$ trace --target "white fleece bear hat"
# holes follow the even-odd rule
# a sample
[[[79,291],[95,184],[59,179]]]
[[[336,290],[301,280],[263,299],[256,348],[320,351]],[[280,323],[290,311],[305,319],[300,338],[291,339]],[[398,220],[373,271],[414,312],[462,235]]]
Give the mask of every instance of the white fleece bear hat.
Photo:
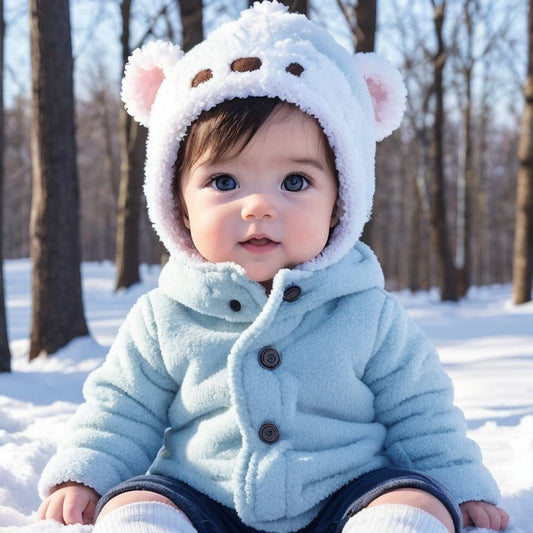
[[[259,2],[243,12],[238,20],[224,24],[186,54],[177,46],[170,43],[153,42],[133,52],[126,67],[122,87],[122,97],[129,115],[149,128],[145,174],[145,191],[150,219],[172,258],[182,254],[197,258],[190,236],[174,206],[172,184],[178,149],[190,125],[201,113],[226,100],[256,96],[276,97],[293,104],[319,121],[335,154],[339,185],[339,221],[327,246],[321,255],[298,268],[313,270],[338,261],[355,245],[371,212],[375,184],[374,163],[376,142],[391,134],[399,125],[403,114],[406,92],[401,76],[394,66],[374,53],[352,55],[334,40],[330,34],[301,14],[289,13],[287,7],[275,0]]]

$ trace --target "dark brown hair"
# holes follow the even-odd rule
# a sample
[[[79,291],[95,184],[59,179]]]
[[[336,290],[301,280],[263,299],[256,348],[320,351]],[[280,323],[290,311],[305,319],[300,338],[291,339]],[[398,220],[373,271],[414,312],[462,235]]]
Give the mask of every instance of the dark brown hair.
[[[264,97],[249,97],[245,98],[237,98],[225,101],[211,109],[201,113],[197,119],[189,127],[179,149],[174,167],[174,175],[172,185],[172,191],[178,215],[184,207],[181,193],[180,178],[182,171],[190,167],[204,154],[209,152],[211,161],[220,161],[228,154],[234,152],[239,153],[244,150],[253,137],[278,106],[283,104],[288,105],[278,98]],[[328,161],[335,172],[335,157],[325,134]]]

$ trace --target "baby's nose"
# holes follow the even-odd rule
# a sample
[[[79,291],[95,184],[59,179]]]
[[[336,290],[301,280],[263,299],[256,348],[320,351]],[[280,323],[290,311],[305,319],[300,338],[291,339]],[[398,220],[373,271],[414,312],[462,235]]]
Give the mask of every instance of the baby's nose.
[[[242,210],[242,218],[245,220],[267,218],[275,218],[276,214],[275,204],[272,198],[270,198],[267,194],[257,193],[246,197]]]

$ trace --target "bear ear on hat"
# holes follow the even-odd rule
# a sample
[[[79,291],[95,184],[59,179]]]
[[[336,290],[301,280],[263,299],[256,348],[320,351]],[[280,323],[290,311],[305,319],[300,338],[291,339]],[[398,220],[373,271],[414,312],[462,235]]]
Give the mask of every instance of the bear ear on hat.
[[[178,46],[168,42],[155,41],[133,51],[126,64],[124,77],[122,81],[121,96],[127,111],[136,121],[145,126],[149,127],[151,109],[158,91],[163,81],[167,76],[170,70],[183,56],[183,52]]]
[[[357,68],[364,78],[371,96],[376,124],[376,140],[381,141],[399,127],[403,116],[407,91],[399,71],[386,59],[374,53],[356,53],[354,59]]]

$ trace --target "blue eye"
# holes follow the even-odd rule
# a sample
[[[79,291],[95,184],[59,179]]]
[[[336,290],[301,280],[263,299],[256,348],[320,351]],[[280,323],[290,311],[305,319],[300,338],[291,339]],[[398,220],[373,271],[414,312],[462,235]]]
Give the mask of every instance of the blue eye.
[[[233,177],[229,175],[224,174],[214,177],[211,181],[211,186],[217,190],[225,192],[225,191],[229,191],[233,190],[237,188],[237,182]]]
[[[305,189],[309,184],[308,179],[303,176],[299,174],[291,174],[284,179],[282,183],[282,189],[292,192],[297,192]]]

